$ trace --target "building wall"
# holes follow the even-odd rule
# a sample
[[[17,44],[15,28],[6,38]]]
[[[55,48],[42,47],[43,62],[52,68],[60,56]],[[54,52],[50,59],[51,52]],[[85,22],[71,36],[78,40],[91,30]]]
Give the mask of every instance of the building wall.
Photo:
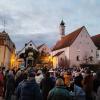
[[[11,54],[10,50],[6,47],[5,48],[5,66],[10,67],[10,64]]]
[[[39,50],[40,53],[43,51],[48,54],[49,53],[51,52],[50,48],[49,48],[45,45],[43,45]]]
[[[69,51],[70,49],[70,54],[69,52],[70,56],[69,54],[70,59],[69,57],[70,61],[70,65],[73,66],[73,65],[80,66],[78,65],[86,62],[86,60],[85,59],[89,58],[91,55],[93,57],[93,61],[90,62],[89,59],[88,60],[89,63],[96,63],[97,62],[96,59],[96,49],[97,49],[90,37],[86,29],[87,28],[83,28],[83,29],[80,34],[79,34],[77,38],[72,45],[71,44]],[[79,58],[79,61],[76,60]],[[80,57],[77,57],[78,56]]]
[[[53,57],[55,60],[53,60],[53,65],[54,69],[56,67],[58,67],[58,66],[61,67],[61,66],[59,66],[60,60],[61,60],[61,57],[64,61],[65,60],[69,61],[69,47],[68,47],[61,49],[51,52],[52,53],[50,54],[55,57]],[[58,56],[54,56],[54,55],[55,55],[59,52],[60,52],[63,51],[65,52],[63,53],[62,54]],[[67,61],[66,66],[68,63]]]
[[[3,63],[4,55],[4,46],[0,46],[0,67]]]
[[[61,67],[65,68],[69,67],[69,60],[66,55],[64,51],[63,53],[58,56],[58,66]]]
[[[7,46],[0,46],[0,67],[3,63],[5,67],[10,67],[10,64],[12,52],[9,50]]]
[[[57,61],[54,61],[54,63],[57,65],[54,67],[62,67],[62,61],[66,60],[65,59],[65,53],[64,52],[58,56],[55,56],[55,57]],[[57,63],[55,63],[55,62],[56,62]]]
[[[97,55],[96,53],[97,59],[97,61],[100,65],[100,50],[97,50]]]
[[[21,67],[25,66],[24,60],[20,58],[17,58],[17,68],[23,68]]]
[[[53,57],[53,68],[58,68],[59,67],[58,64],[58,57]]]
[[[4,32],[2,33],[0,33],[0,67],[2,65],[3,66],[4,64],[4,67],[10,67],[11,56],[14,51],[15,54],[15,46],[11,39],[10,38],[8,34],[9,33]]]
[[[36,50],[37,50],[36,46],[31,40],[25,47],[22,52],[25,52],[25,49],[28,49],[30,47]]]
[[[35,43],[34,45],[32,41],[31,41],[25,45],[23,49],[19,52],[17,56],[18,56],[23,53],[25,53],[25,49],[32,48],[36,50],[37,51],[38,51],[35,45]]]

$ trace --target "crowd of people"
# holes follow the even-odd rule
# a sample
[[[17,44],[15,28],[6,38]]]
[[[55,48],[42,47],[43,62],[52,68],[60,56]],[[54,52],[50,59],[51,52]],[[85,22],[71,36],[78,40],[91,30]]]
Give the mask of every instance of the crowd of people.
[[[95,72],[93,71],[88,68],[70,68],[66,69],[62,68],[53,69],[41,68],[43,69],[38,69],[34,67],[30,67],[23,69],[13,70],[6,70],[5,68],[1,68],[0,66],[0,100],[100,100],[100,71]]]

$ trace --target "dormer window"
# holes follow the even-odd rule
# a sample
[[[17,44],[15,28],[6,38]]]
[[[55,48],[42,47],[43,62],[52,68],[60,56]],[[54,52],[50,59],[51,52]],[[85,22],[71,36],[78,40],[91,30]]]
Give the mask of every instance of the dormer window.
[[[32,46],[32,44],[29,45]]]

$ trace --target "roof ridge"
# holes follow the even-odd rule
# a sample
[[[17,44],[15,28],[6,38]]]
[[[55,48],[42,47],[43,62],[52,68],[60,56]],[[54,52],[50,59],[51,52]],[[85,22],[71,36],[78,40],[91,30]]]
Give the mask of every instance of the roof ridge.
[[[42,46],[46,44],[44,43],[36,47],[38,48],[38,49],[42,47]]]
[[[79,28],[74,31],[63,37],[62,38],[61,40],[57,41],[56,46],[55,44],[52,50],[52,51],[64,48],[71,45],[75,40],[85,26],[83,26]]]
[[[32,43],[36,48],[37,50],[37,48],[33,41],[31,39],[29,42],[28,41],[26,45],[24,45],[24,47],[20,50],[19,50],[18,54],[22,51],[23,51],[26,46],[31,42],[32,42]]]
[[[61,51],[57,53],[52,57],[57,56],[58,56],[64,52],[65,51]]]
[[[81,30],[86,26],[83,26],[73,31],[66,35],[67,36],[79,30]]]

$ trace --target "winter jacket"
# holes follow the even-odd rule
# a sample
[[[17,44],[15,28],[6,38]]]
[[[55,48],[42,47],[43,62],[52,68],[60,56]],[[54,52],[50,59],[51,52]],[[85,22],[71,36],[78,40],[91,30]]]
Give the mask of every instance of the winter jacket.
[[[6,90],[6,100],[11,100],[11,96],[14,94],[15,88],[15,83],[14,76],[12,75],[8,75],[7,77]]]
[[[95,78],[97,79],[94,79],[93,84],[93,89],[96,94],[97,92],[98,87],[99,89],[100,83],[100,79],[99,78]]]
[[[70,100],[70,95],[68,90],[63,86],[58,86],[54,88],[49,92],[48,99],[46,100]]]
[[[99,86],[97,93],[96,100],[100,100],[100,88]]]
[[[16,88],[20,82],[24,80],[24,77],[22,73],[21,75],[19,75],[16,79],[16,84],[15,82],[16,87],[15,85]]]
[[[16,89],[15,93],[16,95],[16,100],[20,100],[21,96],[21,87],[23,87],[24,83],[28,80],[22,80],[24,81],[20,82]]]
[[[38,85],[35,81],[35,79],[34,79],[30,81],[29,80],[23,83],[23,85],[21,85],[20,98],[20,100],[42,100],[42,96],[40,92],[39,86]]]
[[[93,100],[93,76],[91,75],[87,75],[83,80],[83,87],[85,91],[86,95],[86,100]]]
[[[74,91],[71,91],[70,93],[72,97],[76,100],[86,100],[85,95],[85,94],[84,90],[80,87],[76,85],[74,85]]]
[[[0,96],[3,96],[3,92],[4,82],[4,78],[2,73],[0,73]]]
[[[82,86],[82,82],[83,78],[82,75],[80,75],[74,78],[74,80],[76,85],[80,87],[84,87]]]
[[[70,75],[64,75],[65,85],[68,86],[69,86],[70,82],[72,78],[72,76]]]
[[[91,94],[93,90],[93,76],[91,75],[87,75],[83,80],[83,87],[84,89],[87,94]]]
[[[49,77],[46,78],[45,78],[41,81],[40,85],[41,91],[42,89],[43,100],[47,100],[47,98],[49,91],[53,88],[55,84],[53,80]]]

